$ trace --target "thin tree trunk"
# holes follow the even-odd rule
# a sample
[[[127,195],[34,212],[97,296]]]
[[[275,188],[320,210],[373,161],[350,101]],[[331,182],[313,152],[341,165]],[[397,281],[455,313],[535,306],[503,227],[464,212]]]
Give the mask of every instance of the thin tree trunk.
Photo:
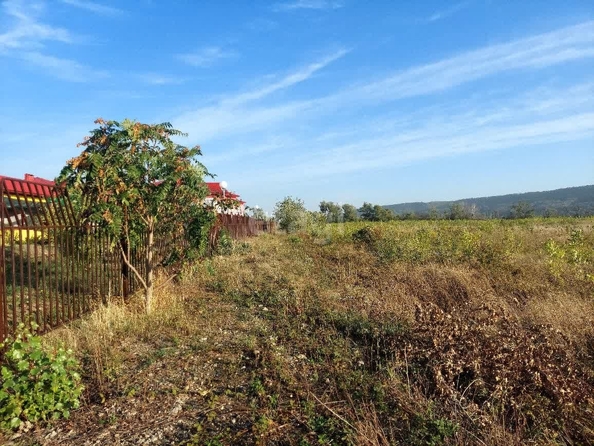
[[[145,308],[147,313],[150,313],[152,309],[152,304],[154,287],[153,280],[153,261],[154,239],[154,226],[151,221],[149,225],[147,233],[146,252],[146,277],[145,300]]]
[[[130,269],[125,259],[130,259],[130,254],[129,245],[126,237],[121,237],[120,242],[122,250],[125,254],[121,253],[121,263],[122,285],[122,291],[124,302],[128,300],[130,292]]]

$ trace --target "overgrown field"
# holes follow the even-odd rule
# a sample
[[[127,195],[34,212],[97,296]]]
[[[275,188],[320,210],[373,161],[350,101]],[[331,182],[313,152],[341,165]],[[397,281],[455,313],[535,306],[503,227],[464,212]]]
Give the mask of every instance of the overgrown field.
[[[463,445],[594,444],[594,218],[555,220],[356,223],[312,227],[307,233],[262,236],[242,242],[222,243],[219,255],[191,266],[177,283],[169,283],[159,290],[153,313],[145,316],[134,304],[112,303],[84,320],[46,336],[45,343],[54,347],[65,341],[83,364],[82,376],[86,387],[82,406],[69,419],[21,433],[11,441],[18,444],[179,444],[202,445],[247,444]]]

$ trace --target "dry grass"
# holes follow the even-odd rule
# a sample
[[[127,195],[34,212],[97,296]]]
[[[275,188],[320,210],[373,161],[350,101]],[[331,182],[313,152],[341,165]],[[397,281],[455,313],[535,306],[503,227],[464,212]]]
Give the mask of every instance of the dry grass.
[[[236,244],[234,254],[205,260],[187,270],[180,281],[160,289],[153,314],[144,315],[138,302],[112,302],[84,320],[46,336],[47,344],[67,343],[82,361],[87,388],[84,407],[67,420],[20,437],[24,445],[37,441],[49,444],[340,444],[384,445],[393,444],[586,444],[594,442],[594,237],[591,219],[514,222],[405,222],[392,224],[328,226],[308,234],[265,236]]]

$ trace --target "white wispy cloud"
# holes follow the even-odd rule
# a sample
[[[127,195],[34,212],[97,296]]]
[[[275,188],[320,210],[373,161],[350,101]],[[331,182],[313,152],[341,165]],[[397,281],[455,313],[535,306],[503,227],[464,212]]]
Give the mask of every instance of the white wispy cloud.
[[[341,49],[318,61],[303,67],[287,75],[279,80],[261,88],[239,94],[233,97],[225,99],[223,103],[227,105],[234,104],[239,104],[262,99],[279,90],[283,90],[305,81],[312,77],[315,73],[321,70],[333,62],[341,58],[350,51],[346,49]]]
[[[62,80],[74,82],[85,82],[107,77],[108,73],[103,70],[96,70],[78,61],[49,54],[46,47],[51,43],[73,44],[77,41],[67,29],[53,26],[42,21],[46,8],[46,3],[40,2],[13,0],[8,0],[2,3],[2,11],[10,22],[8,30],[0,35],[0,56],[9,57],[25,61],[31,66],[42,68],[44,74],[48,74]],[[83,3],[87,6],[99,6],[93,3],[76,0],[62,0],[66,2]]]
[[[338,9],[344,7],[344,2],[340,1],[332,0],[294,0],[294,1],[278,3],[273,6],[273,10],[278,11],[291,11],[303,9],[325,10],[328,9]]]
[[[237,57],[237,53],[233,51],[225,50],[223,48],[216,46],[209,46],[190,53],[178,54],[177,58],[185,63],[193,66],[205,68],[210,67],[222,60]]]
[[[337,52],[320,61],[303,67],[263,87],[220,98],[211,105],[182,114],[173,120],[176,126],[189,132],[191,140],[203,144],[206,162],[226,166],[232,160],[251,172],[251,176],[259,185],[298,182],[363,170],[388,168],[419,161],[468,153],[526,147],[570,141],[581,141],[594,138],[594,83],[534,86],[527,92],[516,86],[495,84],[494,89],[477,95],[459,96],[455,104],[439,93],[469,86],[473,82],[510,73],[536,72],[545,68],[594,58],[594,21],[462,53],[426,64],[411,67],[371,80],[361,78],[349,87],[304,99],[286,101],[287,94],[275,95],[278,90],[288,90],[302,82],[315,82],[317,72],[344,55],[346,51]],[[405,113],[394,102],[410,103],[410,99],[433,95],[432,105]],[[266,156],[265,168],[257,161],[260,156]],[[321,131],[319,122],[325,123]]]
[[[71,43],[73,39],[69,31],[60,27],[56,27],[43,23],[39,20],[39,16],[43,13],[44,7],[42,3],[25,2],[16,0],[9,0],[2,3],[2,9],[4,13],[12,22],[6,31],[0,34],[0,52],[5,52],[10,50],[14,50],[32,48],[39,48],[43,46],[45,42],[52,41],[67,43]]]
[[[348,92],[339,93],[339,100],[348,95],[354,100],[369,101],[373,102],[399,99],[409,97],[431,94],[450,89],[469,82],[506,72],[523,69],[538,69],[574,60],[579,60],[594,57],[594,20],[551,32],[502,44],[489,46],[478,50],[466,52],[440,61],[410,68],[396,73],[381,80],[369,83]]]
[[[426,19],[426,22],[433,22],[444,19],[453,15],[457,12],[468,7],[471,3],[468,1],[456,3],[449,7],[441,10],[436,11]]]
[[[288,139],[286,135],[280,136],[273,135],[256,144],[247,146],[243,144],[231,147],[223,153],[208,154],[208,164],[218,164],[230,162],[242,158],[260,156],[266,156],[270,153],[286,147],[291,144],[292,138]]]
[[[104,15],[118,15],[123,13],[123,10],[113,7],[101,4],[93,1],[87,0],[60,0],[62,3],[81,9],[97,14]]]
[[[302,104],[294,103],[295,104],[280,105],[272,107],[236,107],[218,106],[206,107],[190,112],[185,113],[173,119],[174,126],[190,133],[191,138],[202,143],[220,138],[223,135],[229,136],[261,131],[282,122],[287,122],[294,119],[296,115],[305,112],[308,108]]]
[[[373,81],[362,80],[350,87],[322,96],[280,103],[261,103],[276,91],[290,88],[298,83],[312,80],[312,75],[346,54],[346,50],[339,51],[322,60],[300,69],[267,86],[223,98],[213,105],[184,113],[174,120],[179,128],[183,128],[202,143],[211,140],[267,130],[309,117],[329,117],[341,110],[369,110],[378,105],[407,98],[430,95],[450,90],[468,83],[507,72],[530,69],[535,70],[575,60],[582,60],[594,57],[594,21],[502,44],[489,46],[424,65],[411,67]]]
[[[412,120],[402,119],[385,120],[374,118],[364,120],[354,131],[348,128],[340,129],[330,129],[330,138],[306,137],[284,147],[284,151],[295,151],[300,147],[309,147],[308,151],[288,166],[277,166],[273,169],[258,172],[253,176],[272,182],[283,180],[290,181],[302,178],[323,177],[370,169],[387,168],[440,157],[512,148],[523,149],[530,146],[588,139],[594,138],[594,83],[569,88],[551,89],[539,100],[534,101],[533,95],[544,94],[539,88],[520,98],[502,98],[498,104],[490,108],[473,109],[466,106],[457,110],[447,107],[441,110],[429,109],[422,111]]]
[[[177,117],[174,121],[179,128],[188,129],[192,134],[199,135],[201,142],[213,138],[223,133],[248,132],[258,130],[277,122],[293,118],[297,114],[306,110],[312,105],[308,102],[293,102],[276,106],[255,106],[250,104],[264,99],[276,92],[306,81],[328,65],[347,54],[348,50],[341,49],[316,62],[300,68],[291,73],[268,85],[235,95],[223,97],[214,105],[187,112]]]
[[[110,76],[106,71],[99,71],[73,60],[47,55],[37,52],[23,52],[19,57],[24,60],[35,66],[43,68],[45,72],[59,79],[74,82],[89,82],[98,79]]]
[[[157,73],[142,73],[135,76],[144,83],[151,85],[176,85],[183,84],[187,79],[182,77],[165,75]]]

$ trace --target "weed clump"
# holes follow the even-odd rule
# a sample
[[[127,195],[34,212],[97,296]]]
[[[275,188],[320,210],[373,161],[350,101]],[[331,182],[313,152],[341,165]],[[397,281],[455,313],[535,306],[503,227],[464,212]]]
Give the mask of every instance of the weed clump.
[[[51,419],[68,418],[72,410],[79,407],[79,399],[83,389],[80,376],[77,371],[78,365],[72,351],[61,348],[54,352],[48,352],[42,347],[40,337],[34,335],[21,323],[13,340],[9,338],[0,344],[0,350],[7,347],[1,368],[0,403],[0,427],[7,429],[17,429],[25,422],[33,423],[41,420],[46,421]]]
[[[503,311],[485,306],[446,313],[435,305],[418,307],[411,338],[406,346],[407,358],[414,381],[424,390],[425,395],[442,402],[452,410],[462,409],[477,426],[505,422],[506,428],[523,438],[531,438],[560,429],[571,434],[573,441],[586,442],[592,440],[592,432],[586,427],[590,420],[586,414],[594,410],[594,381],[581,368],[574,354],[572,343],[560,333],[545,326],[521,326]],[[405,357],[400,353],[401,364]]]

